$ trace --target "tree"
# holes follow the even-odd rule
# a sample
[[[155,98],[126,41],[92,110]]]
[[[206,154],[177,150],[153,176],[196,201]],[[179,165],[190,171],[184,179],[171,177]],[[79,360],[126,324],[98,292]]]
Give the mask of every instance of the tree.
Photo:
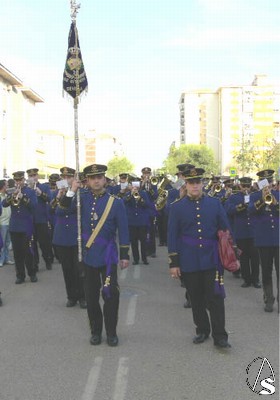
[[[241,172],[242,176],[243,176],[250,172],[256,165],[256,161],[255,154],[254,145],[255,144],[251,143],[250,139],[244,139],[244,137],[241,144],[241,148],[237,151],[237,149],[233,154],[233,159],[237,162],[238,168]]]
[[[167,158],[164,162],[164,167],[165,173],[175,174],[177,171],[176,167],[178,164],[189,163],[202,168],[206,170],[206,174],[210,175],[211,173],[216,174],[218,173],[218,166],[214,159],[214,154],[212,150],[205,145],[194,145],[196,144],[189,145],[183,144],[176,148],[175,145],[170,146],[169,153]]]
[[[107,174],[110,177],[115,177],[121,173],[129,173],[133,172],[134,168],[134,165],[125,157],[120,157],[116,156],[108,162],[107,167],[108,167]]]

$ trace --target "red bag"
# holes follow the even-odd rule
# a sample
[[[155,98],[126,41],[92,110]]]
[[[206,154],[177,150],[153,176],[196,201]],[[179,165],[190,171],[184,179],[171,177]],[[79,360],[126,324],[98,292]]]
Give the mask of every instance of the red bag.
[[[218,247],[220,259],[222,264],[224,268],[230,272],[234,272],[240,269],[240,263],[239,258],[241,254],[241,250],[237,248],[237,247],[233,242],[232,236],[228,230],[224,231],[219,229],[218,234]]]

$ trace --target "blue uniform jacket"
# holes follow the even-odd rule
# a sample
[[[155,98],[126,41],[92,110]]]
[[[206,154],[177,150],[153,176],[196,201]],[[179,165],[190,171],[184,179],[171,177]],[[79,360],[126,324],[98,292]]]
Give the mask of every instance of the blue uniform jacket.
[[[198,200],[192,200],[187,196],[173,203],[170,207],[168,226],[168,252],[170,257],[175,257],[181,270],[185,272],[192,272],[217,268],[217,254],[214,249],[217,245],[217,231],[221,229],[230,229],[228,219],[224,209],[219,200],[204,195]]]
[[[37,186],[42,192],[41,196],[37,196],[38,202],[35,210],[34,217],[34,223],[47,223],[48,221],[48,210],[47,203],[51,202],[52,197],[50,189],[48,184],[46,183],[38,183]]]
[[[108,249],[110,249],[111,254],[117,255],[118,253],[116,241],[116,232],[118,231],[119,244],[120,250],[120,259],[129,259],[128,252],[130,243],[126,211],[122,200],[115,198],[108,216],[96,238],[92,246],[88,249],[85,248],[87,242],[100,219],[106,207],[108,201],[111,196],[106,191],[102,194],[98,196],[94,196],[90,190],[80,192],[81,206],[82,243],[83,249],[83,261],[88,265],[95,268],[107,265]],[[74,208],[76,207],[76,197],[72,199]],[[59,207],[65,207],[62,200]],[[72,209],[72,205],[66,209],[68,210]],[[96,214],[98,219],[94,220]]]
[[[226,211],[230,220],[233,232],[235,239],[248,239],[254,237],[254,231],[253,227],[252,218],[249,213],[248,208],[248,204],[244,204],[244,193],[240,192],[230,196],[226,201],[224,205]]]
[[[139,192],[140,198],[138,201],[128,192],[123,199],[127,213],[128,223],[129,226],[150,226],[150,200],[146,191],[140,190]]]
[[[271,192],[277,200],[278,205],[273,205],[267,206],[262,200],[262,193],[261,191],[253,193],[250,197],[249,212],[252,216],[254,229],[254,241],[256,247],[262,247],[279,246],[279,191],[272,190]]]
[[[57,206],[55,212],[56,219],[54,227],[53,240],[53,244],[56,245],[69,247],[78,245],[77,244],[78,231],[77,226],[77,214],[75,205],[71,202],[71,207],[68,209],[63,209]]]
[[[178,189],[174,188],[173,188],[168,191],[168,196],[166,206],[166,214],[168,215],[169,213],[171,204],[176,200],[179,199],[180,191]]]
[[[12,232],[23,232],[27,233],[28,237],[31,237],[33,233],[33,218],[35,209],[37,205],[37,197],[34,190],[24,186],[21,190],[23,197],[20,202],[18,206],[14,206],[11,202],[11,197],[9,196],[5,199],[4,199],[2,203],[3,207],[11,206],[11,216],[10,220],[9,229]]]

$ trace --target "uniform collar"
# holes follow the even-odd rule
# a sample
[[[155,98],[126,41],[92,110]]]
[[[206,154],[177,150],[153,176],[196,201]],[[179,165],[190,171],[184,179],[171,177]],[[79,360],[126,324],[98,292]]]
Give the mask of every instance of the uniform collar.
[[[93,191],[92,194],[94,197],[94,198],[98,199],[96,198],[101,198],[102,197],[107,193],[105,189],[104,190],[104,191],[98,194],[95,194]]]

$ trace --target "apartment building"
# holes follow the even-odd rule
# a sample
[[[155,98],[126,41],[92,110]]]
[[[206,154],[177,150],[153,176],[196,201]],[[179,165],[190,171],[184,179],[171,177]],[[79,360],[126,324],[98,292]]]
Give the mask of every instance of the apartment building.
[[[0,176],[10,176],[14,171],[22,169],[31,165],[36,165],[36,142],[35,138],[36,132],[36,126],[34,126],[34,122],[35,104],[45,102],[35,91],[28,87],[18,78],[2,64],[0,64]]]
[[[180,144],[205,144],[213,150],[216,161],[221,165],[221,173],[227,175],[232,167],[238,170],[234,157],[241,149],[244,143],[250,141],[251,145],[257,150],[260,161],[268,145],[269,140],[274,139],[278,142],[280,141],[280,87],[268,83],[267,75],[256,75],[251,85],[232,85],[220,87],[215,91],[200,90],[183,92],[180,98]]]

